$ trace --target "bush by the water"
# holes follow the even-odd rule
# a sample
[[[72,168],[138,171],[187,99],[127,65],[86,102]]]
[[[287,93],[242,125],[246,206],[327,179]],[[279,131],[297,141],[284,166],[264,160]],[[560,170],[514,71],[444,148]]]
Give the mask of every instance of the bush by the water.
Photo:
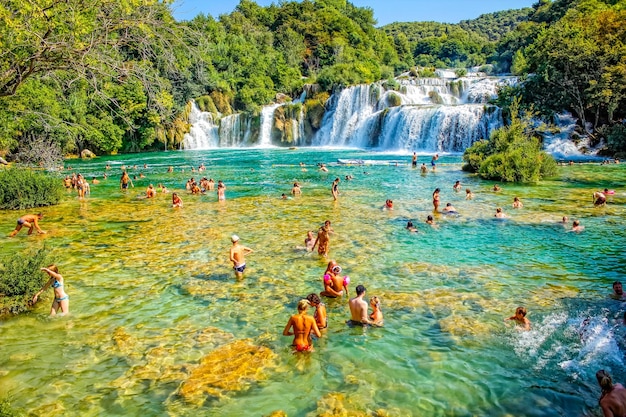
[[[63,196],[63,188],[62,183],[59,179],[45,173],[28,169],[18,168],[10,168],[6,169],[0,169],[0,209],[8,209],[13,210],[30,208],[57,204]]]
[[[41,249],[20,253],[16,253],[6,257],[0,261],[0,315],[9,314],[17,314],[28,310],[30,306],[30,301],[35,293],[43,286],[48,278],[48,276],[40,271],[40,268],[50,264],[46,250],[43,248]]]
[[[540,141],[533,136],[528,121],[519,119],[516,108],[511,108],[512,120],[510,125],[493,131],[489,140],[478,141],[465,151],[463,158],[465,164],[463,169],[472,172],[477,172],[482,178],[507,182],[535,182],[547,177],[555,176],[557,164],[553,157],[542,150]]]

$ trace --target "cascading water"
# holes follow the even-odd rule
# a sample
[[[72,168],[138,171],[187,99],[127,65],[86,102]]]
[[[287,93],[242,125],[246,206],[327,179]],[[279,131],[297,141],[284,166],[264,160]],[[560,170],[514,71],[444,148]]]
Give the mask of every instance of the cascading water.
[[[485,104],[490,98],[495,97],[498,85],[509,81],[505,78],[464,78],[454,81],[443,79],[423,79],[403,80],[398,91],[384,89],[382,85],[362,85],[346,89],[331,99],[331,105],[324,117],[321,128],[313,141],[314,146],[342,146],[366,148],[377,148],[383,150],[417,150],[429,152],[461,152],[477,140],[488,137],[491,131],[502,126],[501,113],[497,107]]]
[[[259,140],[258,142],[260,147],[269,147],[273,146],[271,140],[271,134],[273,122],[273,118],[276,108],[280,107],[280,104],[274,104],[267,106],[263,107],[261,114],[261,120],[260,122],[261,128]]]
[[[184,135],[183,142],[183,148],[187,150],[197,150],[208,149],[218,147],[219,141],[218,125],[214,122],[212,113],[204,112],[201,111],[195,102],[192,102],[192,107],[189,116],[189,121],[191,125],[190,132]]]

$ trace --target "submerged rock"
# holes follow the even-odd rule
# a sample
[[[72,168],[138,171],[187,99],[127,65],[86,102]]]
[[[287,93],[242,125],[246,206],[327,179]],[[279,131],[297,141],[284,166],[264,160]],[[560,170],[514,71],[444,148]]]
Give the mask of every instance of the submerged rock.
[[[201,359],[200,365],[192,371],[188,379],[183,382],[177,393],[188,402],[199,406],[203,404],[208,397],[220,397],[231,391],[241,391],[247,389],[251,383],[264,379],[263,370],[269,366],[273,366],[274,353],[267,347],[253,345],[250,340],[239,340],[213,351]]]

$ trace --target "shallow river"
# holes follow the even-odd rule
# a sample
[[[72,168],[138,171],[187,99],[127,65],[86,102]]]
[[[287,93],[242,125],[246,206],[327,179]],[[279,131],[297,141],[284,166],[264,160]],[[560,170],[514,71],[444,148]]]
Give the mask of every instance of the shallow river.
[[[604,367],[621,383],[626,379],[622,318],[626,306],[609,298],[612,281],[624,279],[626,166],[581,164],[559,167],[559,178],[534,185],[503,185],[499,193],[492,192],[493,184],[462,172],[459,156],[443,156],[434,173],[430,169],[430,156],[418,156],[429,168],[427,175],[410,167],[410,156],[349,150],[307,149],[254,149],[175,152],[107,157],[88,162],[66,161],[77,172],[102,180],[82,202],[71,191],[60,205],[42,208],[44,236],[1,237],[0,255],[7,256],[45,245],[65,278],[71,313],[68,317],[47,318],[52,295],[51,289],[31,313],[0,321],[0,393],[11,395],[13,405],[36,415],[264,416],[281,409],[290,417],[325,415],[456,416],[533,416],[600,415],[595,371]],[[312,354],[293,354],[283,330],[299,299],[322,290],[322,275],[328,260],[302,249],[307,230],[316,230],[327,218],[333,225],[329,259],[336,259],[351,279],[351,296],[357,283],[367,286],[367,297],[379,296],[386,323],[382,328],[354,328],[344,324],[349,315],[346,299],[326,300],[330,323]],[[226,183],[226,201],[218,202],[215,192],[193,197],[183,188],[190,177],[206,176]],[[236,280],[229,259],[230,236],[235,233],[252,249],[243,280]],[[453,203],[460,216],[435,215],[436,228],[423,223],[432,210],[432,191],[441,187],[441,204]],[[158,193],[156,199],[141,199],[149,183],[161,183],[182,195],[184,208],[171,209],[171,194]],[[520,304],[528,308],[532,329],[525,333],[504,322]],[[606,207],[593,208],[592,192],[604,188],[615,189]],[[135,187],[123,192],[119,189],[120,167],[127,165]],[[0,222],[8,235],[20,213],[0,211]],[[472,201],[451,188],[457,179],[476,194]],[[334,177],[341,177],[339,201],[333,202],[329,188]],[[301,184],[302,196],[281,200],[296,180]],[[337,158],[364,159],[367,165],[336,165]],[[580,219],[586,230],[581,233],[570,232],[572,219]],[[510,217],[504,221],[494,219],[495,207],[502,207]],[[411,219],[420,231],[411,234],[403,226]],[[525,203],[521,210],[510,207],[516,195]],[[381,209],[386,199],[394,200],[394,211]],[[318,171],[317,162],[327,162],[329,173]],[[565,214],[571,219],[566,228],[558,222]],[[207,172],[190,172],[204,162]],[[102,177],[109,162],[108,179]]]

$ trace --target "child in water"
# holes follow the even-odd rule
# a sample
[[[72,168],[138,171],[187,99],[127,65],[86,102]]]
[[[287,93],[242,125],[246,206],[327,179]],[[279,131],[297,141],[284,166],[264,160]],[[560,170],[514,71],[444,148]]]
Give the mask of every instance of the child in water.
[[[520,306],[515,310],[515,314],[504,321],[510,320],[515,321],[516,325],[521,327],[525,330],[530,330],[531,322],[526,316],[527,315],[527,311],[525,307]]]

